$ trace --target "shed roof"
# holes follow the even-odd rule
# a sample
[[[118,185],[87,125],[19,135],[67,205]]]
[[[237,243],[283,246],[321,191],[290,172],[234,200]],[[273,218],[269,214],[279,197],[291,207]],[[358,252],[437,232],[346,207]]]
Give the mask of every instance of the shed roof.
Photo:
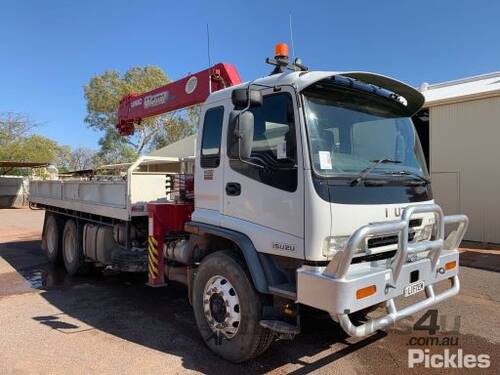
[[[500,96],[500,72],[495,72],[441,83],[428,85],[424,83],[419,88],[422,93],[425,97],[426,101],[424,106],[429,107],[452,103],[478,99],[495,96]]]
[[[50,165],[48,164],[50,163],[44,162],[29,162],[9,161],[0,161],[0,168],[27,168],[42,167]]]
[[[187,137],[176,142],[172,143],[149,154],[149,156],[176,157],[181,159],[184,158],[194,157],[195,155],[196,134]]]

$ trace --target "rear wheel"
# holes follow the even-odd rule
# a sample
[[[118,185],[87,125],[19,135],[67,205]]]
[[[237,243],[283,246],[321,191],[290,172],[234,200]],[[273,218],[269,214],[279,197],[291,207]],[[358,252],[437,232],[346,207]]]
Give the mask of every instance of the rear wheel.
[[[44,249],[47,257],[50,263],[56,264],[61,262],[61,238],[60,227],[57,220],[55,215],[49,214],[46,219],[44,237]]]
[[[259,322],[262,308],[261,297],[254,288],[245,265],[237,255],[229,251],[214,253],[206,257],[198,268],[193,285],[193,308],[198,328],[207,346],[217,354],[227,360],[234,362],[242,362],[257,356],[265,351],[273,341],[274,336],[273,332],[260,326]]]
[[[84,271],[86,267],[82,248],[77,226],[74,220],[71,219],[66,221],[64,228],[62,239],[62,247],[63,259],[66,270],[70,275],[75,275]]]

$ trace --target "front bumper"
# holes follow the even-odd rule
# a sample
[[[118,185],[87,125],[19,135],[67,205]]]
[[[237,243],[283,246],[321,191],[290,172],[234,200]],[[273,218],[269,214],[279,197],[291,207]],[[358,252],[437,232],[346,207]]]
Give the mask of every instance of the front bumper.
[[[468,218],[464,215],[445,216],[438,205],[432,204],[406,207],[401,220],[389,222],[369,224],[358,229],[350,238],[344,250],[338,253],[326,267],[304,266],[297,270],[297,302],[330,312],[333,319],[338,320],[343,329],[351,336],[366,336],[395,322],[400,319],[418,312],[457,294],[459,290],[458,268],[459,260],[458,247],[467,228]],[[368,237],[398,234],[398,249],[392,260],[388,260],[351,264],[354,252]],[[436,218],[436,232],[433,240],[412,243],[408,243],[409,222],[412,216],[421,213],[433,213]],[[403,295],[405,287],[418,275],[418,280],[424,282],[426,298],[402,309],[398,310],[394,301],[396,297]],[[362,325],[354,326],[348,314],[385,302],[387,314],[379,318],[370,320]],[[438,294],[434,292],[433,284],[447,279],[451,279],[451,287]],[[357,290],[375,285],[375,292],[367,297],[357,299]],[[454,230],[445,238],[445,229],[453,226]],[[408,262],[408,258],[420,255],[417,261]],[[454,263],[455,267],[444,267]]]

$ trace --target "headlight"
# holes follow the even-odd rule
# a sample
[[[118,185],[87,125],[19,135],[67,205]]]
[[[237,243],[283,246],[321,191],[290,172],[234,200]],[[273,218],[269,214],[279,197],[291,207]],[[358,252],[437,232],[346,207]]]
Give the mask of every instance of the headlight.
[[[343,250],[345,247],[350,237],[351,236],[330,236],[325,239],[323,246],[322,253],[326,258],[333,258],[334,255],[339,251]]]
[[[417,231],[414,237],[414,241],[416,242],[429,240],[431,237],[433,233],[434,228],[434,224],[428,224],[430,225],[425,225],[424,227]]]

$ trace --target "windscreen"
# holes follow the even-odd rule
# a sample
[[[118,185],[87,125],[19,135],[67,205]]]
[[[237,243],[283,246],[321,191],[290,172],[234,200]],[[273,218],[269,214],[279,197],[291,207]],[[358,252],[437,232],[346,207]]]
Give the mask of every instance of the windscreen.
[[[425,177],[428,175],[420,143],[411,119],[407,117],[400,103],[373,94],[340,88],[330,87],[314,86],[303,91],[305,107],[305,114],[312,164],[316,173],[322,176],[356,176],[378,160],[387,159],[394,163],[382,163],[372,170],[369,175],[385,174],[405,170]]]

